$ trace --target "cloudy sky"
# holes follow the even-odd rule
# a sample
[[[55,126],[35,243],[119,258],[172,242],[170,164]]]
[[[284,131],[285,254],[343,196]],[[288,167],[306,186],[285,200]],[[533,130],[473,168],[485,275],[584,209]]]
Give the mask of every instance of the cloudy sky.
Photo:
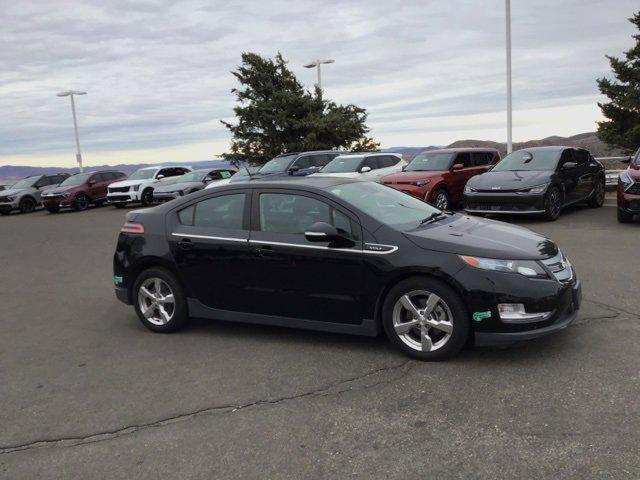
[[[504,0],[494,0],[310,1],[156,0],[124,1],[0,0],[0,164],[73,166],[75,153],[69,98],[57,98],[54,93],[69,88],[85,90],[89,93],[76,101],[85,164],[205,160],[228,149],[229,136],[219,119],[232,119],[234,79],[229,72],[238,65],[241,51],[252,51],[271,56],[281,51],[300,80],[311,89],[316,73],[301,66],[318,56],[336,59],[322,71],[325,94],[341,103],[354,103],[368,109],[372,134],[384,147],[442,145],[464,138],[506,140],[505,101]],[[618,55],[632,45],[632,25],[626,20],[638,6],[636,0],[512,0],[514,141],[593,131],[600,116],[595,79],[609,72],[605,54]]]

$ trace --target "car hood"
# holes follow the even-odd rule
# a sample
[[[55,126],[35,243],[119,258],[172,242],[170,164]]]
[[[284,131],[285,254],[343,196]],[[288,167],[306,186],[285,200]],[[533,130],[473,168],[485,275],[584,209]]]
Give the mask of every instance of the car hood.
[[[432,179],[437,177],[441,177],[446,171],[416,171],[414,172],[401,172],[385,176],[380,180],[384,183],[409,183],[418,181]]]
[[[163,192],[172,192],[180,190],[185,190],[196,187],[196,188],[204,186],[201,182],[182,182],[178,183],[163,184],[159,186],[154,189],[154,192],[160,193]]]
[[[476,190],[497,191],[509,191],[518,190],[531,187],[549,182],[554,172],[548,171],[499,171],[497,172],[492,171],[473,177],[469,180],[468,185]]]
[[[128,187],[138,185],[145,183],[151,182],[154,180],[150,179],[145,179],[147,180],[126,180],[113,183],[108,186],[111,187]]]
[[[363,176],[363,174],[359,172],[331,172],[329,173],[320,172],[309,175],[311,177],[330,177],[353,178],[359,178]]]
[[[230,183],[233,177],[224,179],[216,180],[215,180],[209,183],[205,188],[206,189],[214,188],[220,186],[226,185]]]
[[[42,193],[51,194],[60,194],[74,189],[78,187],[80,185],[76,185],[74,186],[70,186],[56,187],[49,189]]]
[[[31,191],[36,190],[32,187],[27,187],[29,188],[17,189],[12,189],[0,191],[0,196],[9,196],[23,193],[27,191]]]
[[[455,214],[446,219],[411,231],[404,232],[405,236],[421,248],[443,252],[489,258],[518,260],[547,258],[556,254],[559,250],[553,241],[528,229],[503,222],[458,214]]]

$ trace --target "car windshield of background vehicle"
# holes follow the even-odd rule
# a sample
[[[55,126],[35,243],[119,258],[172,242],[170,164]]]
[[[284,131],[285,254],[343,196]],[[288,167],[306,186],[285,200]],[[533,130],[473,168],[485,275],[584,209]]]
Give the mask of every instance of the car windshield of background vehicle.
[[[450,153],[442,154],[424,153],[416,156],[405,169],[405,171],[437,171],[450,170],[454,154]]]
[[[360,182],[356,183],[342,184],[326,189],[348,203],[353,205],[380,222],[401,230],[408,230],[420,225],[421,221],[433,214],[439,213],[440,210],[418,199],[401,192],[380,184],[371,182]]]
[[[358,171],[358,168],[362,161],[363,157],[361,156],[338,156],[330,162],[320,170],[323,173],[343,173],[354,172]]]
[[[185,174],[178,177],[177,178],[175,183],[199,182],[202,182],[209,172],[192,172]]]
[[[70,186],[81,185],[87,182],[88,178],[93,174],[91,173],[85,173],[81,174],[77,174],[67,178],[59,186]]]
[[[281,157],[277,157],[271,160],[259,169],[257,173],[262,174],[278,173],[282,173],[286,171],[288,167],[291,162],[295,157],[295,155],[288,155]]]
[[[150,179],[154,176],[155,172],[155,170],[151,170],[141,169],[142,170],[138,170],[131,175],[128,179],[129,180],[141,180]]]
[[[491,171],[546,171],[555,170],[561,151],[556,150],[544,151],[546,150],[536,151],[521,150],[512,153],[503,158]]]
[[[19,181],[14,184],[11,188],[14,189],[19,189],[32,187],[39,179],[41,177],[33,177],[29,178],[26,178]]]

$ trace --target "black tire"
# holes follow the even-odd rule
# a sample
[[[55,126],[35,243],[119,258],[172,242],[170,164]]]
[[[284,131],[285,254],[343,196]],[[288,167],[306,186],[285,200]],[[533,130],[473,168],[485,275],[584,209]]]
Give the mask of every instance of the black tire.
[[[30,197],[27,197],[22,199],[19,203],[19,209],[21,213],[31,213],[35,210],[36,206],[36,203],[34,199]]]
[[[633,217],[633,215],[619,208],[617,210],[617,218],[619,223],[628,223],[632,221]]]
[[[146,188],[142,193],[141,198],[141,202],[143,207],[148,207],[152,205],[153,203],[153,189],[149,188]]]
[[[605,189],[606,185],[604,179],[598,179],[593,192],[588,201],[588,206],[592,208],[599,208],[603,206],[605,198]]]
[[[115,208],[122,209],[126,207],[127,203],[125,202],[119,202],[117,203],[113,203],[113,205]]]
[[[60,207],[56,206],[50,206],[45,208],[49,211],[47,212],[49,212],[54,214],[59,212],[60,211]]]
[[[451,207],[451,203],[449,195],[446,190],[442,189],[438,189],[435,193],[433,197],[433,205],[442,210],[449,210]]]
[[[550,221],[554,221],[558,219],[560,215],[562,208],[563,201],[562,194],[559,188],[555,186],[551,186],[544,199],[545,211],[544,216],[545,220]]]
[[[412,277],[402,281],[392,288],[385,298],[382,310],[382,325],[387,336],[393,344],[408,356],[421,360],[439,360],[451,357],[458,353],[463,347],[467,341],[470,333],[470,324],[468,311],[459,295],[445,283],[430,277]],[[450,339],[438,349],[431,351],[420,351],[411,347],[404,342],[395,331],[393,324],[394,309],[398,301],[406,294],[418,290],[424,290],[436,294],[446,303],[452,315],[451,321],[453,328]]]
[[[136,313],[143,325],[154,332],[163,333],[167,333],[176,331],[183,327],[188,321],[188,309],[186,299],[182,288],[174,275],[169,271],[163,268],[157,267],[153,267],[143,271],[135,280],[133,290],[133,300]],[[163,325],[157,325],[149,321],[143,314],[141,310],[139,298],[141,294],[139,291],[144,282],[151,278],[158,278],[165,282],[171,289],[175,300],[174,305],[175,305],[172,317],[170,321]]]
[[[84,194],[83,193],[79,193],[75,198],[73,206],[76,211],[82,211],[86,210],[89,206],[90,201],[88,197]]]

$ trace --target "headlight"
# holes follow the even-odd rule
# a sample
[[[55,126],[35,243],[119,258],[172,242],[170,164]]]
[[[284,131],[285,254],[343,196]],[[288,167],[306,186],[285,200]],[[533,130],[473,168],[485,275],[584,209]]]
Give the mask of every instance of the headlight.
[[[468,256],[459,256],[464,262],[476,268],[487,270],[520,274],[527,277],[534,278],[549,278],[546,272],[536,261],[510,260],[492,259]]]
[[[414,182],[414,185],[420,187],[428,185],[431,182],[428,180],[420,180],[422,181],[418,181]]]
[[[620,174],[619,179],[622,184],[623,188],[623,190],[625,190],[630,187],[633,183],[633,181],[627,171],[625,171]]]
[[[135,192],[139,191],[140,185],[136,185],[134,186],[133,187],[133,191],[137,191]]]
[[[527,193],[538,194],[542,193],[546,190],[549,185],[549,183],[545,183],[545,184],[538,185],[531,187],[519,190],[518,191],[517,193]]]
[[[63,192],[62,194],[61,192],[61,196],[65,198],[69,197],[70,196],[70,192]]]
[[[464,189],[464,193],[471,193],[477,191],[471,187],[467,184]]]

